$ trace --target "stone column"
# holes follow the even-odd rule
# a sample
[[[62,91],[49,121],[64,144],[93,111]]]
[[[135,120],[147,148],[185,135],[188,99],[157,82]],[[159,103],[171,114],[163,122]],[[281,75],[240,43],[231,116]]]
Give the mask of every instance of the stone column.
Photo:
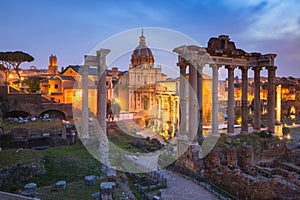
[[[197,88],[198,106],[199,106],[197,120],[198,118],[198,129],[197,134],[199,139],[203,139],[203,105],[203,80],[202,76],[203,70],[203,66],[199,65],[198,64],[197,83]]]
[[[197,121],[198,123],[197,116],[198,111],[197,104],[198,104],[197,99],[197,71],[196,67],[190,64],[189,67],[189,129],[188,127],[189,132],[188,137],[189,135],[189,141],[194,143],[198,143],[197,130]]]
[[[89,114],[88,97],[88,72],[89,66],[85,65],[84,65],[80,68],[82,68],[82,119],[81,124],[82,130],[81,134],[83,135],[81,137],[83,138],[87,138],[89,134],[88,133],[88,122]]]
[[[187,67],[186,63],[182,62],[183,60],[184,59],[179,56],[179,61],[178,65],[180,68],[180,125],[179,136],[182,140],[186,134],[187,128],[186,115],[187,117],[186,102],[186,67]]]
[[[254,70],[254,116],[253,121],[254,119],[254,130],[259,131],[261,128],[261,110],[260,93],[260,75],[261,67],[255,67],[251,68]]]
[[[227,65],[227,66],[224,67],[228,70],[228,109],[227,116],[228,114],[227,122],[228,120],[227,127],[227,132],[230,133],[234,133],[234,70],[235,68],[236,67]]]
[[[240,67],[240,68],[242,72],[242,123],[241,132],[248,132],[248,67],[244,66]]]
[[[106,134],[106,112],[107,108],[106,99],[106,56],[110,51],[109,49],[101,49],[96,52],[97,54],[97,60],[99,61],[99,65],[97,66],[98,70],[98,79],[99,81],[97,90],[97,100],[98,116],[97,116],[101,129],[102,127],[103,134]]]
[[[217,136],[219,129],[218,130],[219,123],[218,117],[219,109],[218,90],[218,72],[219,66],[213,64],[209,66],[212,67],[213,73],[212,90],[212,134],[216,134]]]
[[[278,85],[276,88],[276,120],[279,122],[281,122],[281,93],[282,85]]]
[[[275,85],[276,69],[278,68],[275,66],[269,66],[268,68],[267,66],[268,74],[268,106],[267,104],[268,112],[267,129],[269,133],[274,133],[275,123]]]

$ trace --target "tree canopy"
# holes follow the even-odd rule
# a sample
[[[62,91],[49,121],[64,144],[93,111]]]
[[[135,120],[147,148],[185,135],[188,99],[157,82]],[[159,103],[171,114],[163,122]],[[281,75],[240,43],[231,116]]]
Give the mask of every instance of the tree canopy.
[[[33,93],[38,91],[40,90],[39,83],[39,82],[42,78],[34,76],[30,76],[32,77],[29,77],[25,80],[24,81],[29,88],[29,91]]]
[[[16,51],[14,52],[0,52],[0,70],[4,72],[5,74],[5,80],[7,83],[8,76],[11,72],[13,69],[17,74],[20,79],[20,64],[24,62],[31,62],[35,59],[29,54],[21,51]]]

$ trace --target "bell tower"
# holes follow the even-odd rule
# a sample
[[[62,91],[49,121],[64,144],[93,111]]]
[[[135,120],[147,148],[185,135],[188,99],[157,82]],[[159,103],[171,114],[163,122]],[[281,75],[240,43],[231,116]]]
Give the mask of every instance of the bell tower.
[[[56,56],[51,54],[51,56],[49,58],[48,70],[48,74],[58,74],[58,65],[57,58]]]

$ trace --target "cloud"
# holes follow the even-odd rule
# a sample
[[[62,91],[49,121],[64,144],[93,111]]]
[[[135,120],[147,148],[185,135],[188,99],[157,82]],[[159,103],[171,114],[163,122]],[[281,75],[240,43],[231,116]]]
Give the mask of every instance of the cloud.
[[[292,37],[294,38],[300,36],[300,27],[299,23],[300,13],[299,11],[300,7],[300,1],[294,0],[288,1],[284,1],[271,0],[267,1],[249,1],[253,3],[248,4],[248,10],[252,11],[249,16],[249,23],[247,25],[243,34],[246,34],[256,39],[278,39],[286,37]],[[252,8],[261,8],[256,10]]]

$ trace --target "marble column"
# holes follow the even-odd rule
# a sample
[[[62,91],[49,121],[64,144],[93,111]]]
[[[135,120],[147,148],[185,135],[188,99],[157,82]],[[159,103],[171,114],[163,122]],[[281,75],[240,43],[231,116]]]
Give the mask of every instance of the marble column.
[[[234,133],[234,71],[235,67],[233,66],[228,65],[224,67],[228,70],[228,109],[227,116],[228,114],[227,122],[228,120],[227,127],[227,132],[230,133]]]
[[[218,72],[219,66],[213,64],[209,66],[212,67],[213,74],[212,89],[212,134],[216,134],[215,135],[219,134],[219,128],[218,130],[219,122],[218,118],[219,108],[218,91]]]
[[[198,127],[197,134],[199,139],[203,139],[203,83],[203,79],[202,75],[203,71],[203,66],[199,65],[198,64],[197,83],[197,90],[198,106],[199,106],[197,120],[198,118]]]
[[[259,131],[261,128],[261,108],[260,91],[260,72],[262,68],[260,67],[254,67],[252,68],[254,71],[254,119],[253,117],[254,123],[254,130]]]
[[[188,127],[189,132],[188,137],[189,137],[189,141],[194,143],[198,143],[197,130],[198,130],[197,125],[197,118],[198,108],[197,103],[198,105],[197,98],[197,71],[196,67],[190,64],[189,67],[189,129]]]
[[[268,132],[273,133],[274,133],[275,123],[275,92],[276,90],[275,85],[276,71],[277,67],[275,66],[269,66],[268,68],[267,66],[268,74],[268,105],[267,103],[268,113],[267,128]]]
[[[89,114],[88,97],[88,72],[89,66],[85,65],[84,65],[80,68],[82,68],[82,115],[81,126],[82,128],[81,135],[82,133],[81,137],[84,138],[88,138],[88,122]]]
[[[186,68],[187,67],[186,63],[182,62],[183,58],[182,59],[179,55],[179,62],[178,64],[180,68],[180,125],[179,136],[182,140],[186,134],[187,130],[187,122],[186,118],[187,114],[186,105]]]
[[[248,132],[248,67],[244,66],[240,67],[240,68],[242,72],[242,123],[241,132]]]

